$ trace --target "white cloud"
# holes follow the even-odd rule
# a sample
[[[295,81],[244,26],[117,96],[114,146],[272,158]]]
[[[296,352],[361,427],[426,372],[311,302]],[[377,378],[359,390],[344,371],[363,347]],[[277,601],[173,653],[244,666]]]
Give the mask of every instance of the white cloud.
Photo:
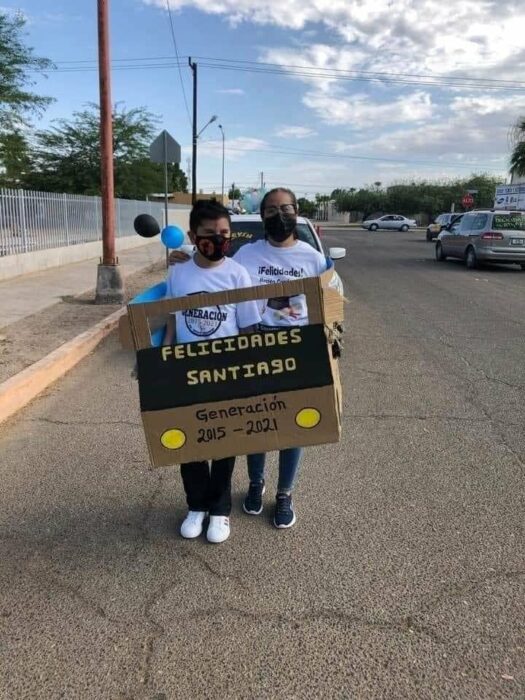
[[[382,180],[381,169],[411,173],[419,168],[409,160],[436,161],[446,173],[450,164],[475,163],[504,169],[510,148],[508,136],[512,124],[524,113],[525,53],[522,37],[525,20],[525,5],[514,0],[415,0],[287,0],[269,0],[257,4],[250,0],[170,0],[173,10],[189,7],[221,18],[232,25],[245,23],[247,32],[254,25],[287,29],[289,39],[284,46],[271,45],[283,35],[265,31],[266,47],[259,47],[259,60],[279,65],[289,79],[303,86],[302,105],[315,114],[319,141],[335,140],[334,153],[406,160],[406,164],[355,161],[356,167],[348,166],[354,174],[373,172],[376,179]],[[495,91],[495,81],[519,81],[517,91]],[[161,9],[165,8],[165,0],[142,0]],[[292,120],[302,127],[299,108]],[[268,128],[281,135],[279,127],[269,123]],[[469,85],[469,78],[478,80],[477,85]],[[422,173],[430,169],[421,163]]]
[[[268,143],[261,139],[246,137],[237,137],[230,139],[226,138],[225,143],[225,155],[228,161],[239,160],[254,151],[268,147]],[[199,158],[203,157],[214,158],[222,158],[222,138],[220,139],[199,139],[198,144],[198,150]],[[191,155],[191,146],[185,146],[182,150],[184,155]]]
[[[525,95],[513,95],[505,97],[488,94],[454,98],[445,118],[409,129],[400,129],[383,133],[376,137],[362,141],[357,144],[334,144],[335,151],[356,154],[379,154],[385,157],[403,158],[408,152],[410,159],[436,158],[443,163],[459,163],[464,162],[500,168],[505,162],[508,152],[509,129],[525,111]]]
[[[323,25],[347,41],[347,49],[365,51],[372,70],[402,71],[443,74],[474,69],[480,73],[493,70],[497,65],[522,50],[523,23],[525,19],[525,6],[509,0],[490,0],[480,3],[476,0],[402,0],[387,2],[379,0],[363,0],[359,2],[344,0],[271,0],[256,4],[251,0],[169,0],[173,10],[188,7],[222,17],[231,24],[246,23],[269,25],[294,30],[310,29],[313,24]],[[148,3],[165,9],[165,0],[143,0]],[[516,76],[520,76],[520,67],[516,65]]]
[[[380,101],[364,94],[345,95],[338,89],[327,103],[327,97],[323,91],[309,91],[303,98],[303,103],[317,113],[318,117],[328,124],[343,125],[359,129],[374,128],[379,124],[383,127],[389,124],[419,122],[427,119],[432,116],[434,108],[429,94],[421,91],[397,97],[388,101]]]
[[[219,89],[215,91],[220,94],[231,95],[236,95],[240,96],[245,94],[244,90],[240,88],[229,88],[225,89]]]
[[[276,134],[278,137],[285,138],[303,139],[311,137],[316,135],[317,133],[314,129],[302,126],[282,126],[276,130]]]

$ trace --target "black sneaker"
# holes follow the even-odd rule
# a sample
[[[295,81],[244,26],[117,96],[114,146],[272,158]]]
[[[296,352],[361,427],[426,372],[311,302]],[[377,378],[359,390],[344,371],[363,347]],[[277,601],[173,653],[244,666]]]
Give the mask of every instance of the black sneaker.
[[[262,497],[265,492],[265,484],[264,480],[261,482],[250,482],[249,489],[247,494],[243,503],[243,508],[246,513],[253,515],[259,515],[263,509]]]
[[[291,495],[285,494],[277,494],[274,518],[274,525],[278,528],[288,528],[293,526],[296,521],[296,517],[293,508],[292,499]]]

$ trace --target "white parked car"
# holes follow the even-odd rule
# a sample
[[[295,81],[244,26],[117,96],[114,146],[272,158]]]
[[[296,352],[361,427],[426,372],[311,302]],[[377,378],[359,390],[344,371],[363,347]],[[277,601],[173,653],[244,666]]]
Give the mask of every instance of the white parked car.
[[[374,231],[380,229],[392,230],[407,231],[411,228],[416,228],[417,224],[415,220],[406,218],[406,217],[399,215],[386,215],[376,219],[368,219],[362,223],[362,227],[370,231]]]
[[[228,254],[230,256],[234,254],[242,245],[262,239],[265,235],[262,220],[259,214],[251,215],[231,215],[231,222],[232,242]],[[324,250],[318,234],[310,220],[301,216],[297,216],[297,233],[299,239],[309,244],[324,255],[332,260],[337,260],[345,257],[347,249],[339,247],[333,247],[328,250],[328,255]],[[330,286],[334,287],[344,297],[343,285],[341,279],[335,270],[331,281]]]

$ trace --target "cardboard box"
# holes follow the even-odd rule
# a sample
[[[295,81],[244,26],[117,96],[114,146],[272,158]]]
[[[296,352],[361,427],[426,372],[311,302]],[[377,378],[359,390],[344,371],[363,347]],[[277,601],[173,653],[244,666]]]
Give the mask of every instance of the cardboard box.
[[[156,467],[191,461],[240,455],[285,448],[337,442],[340,438],[342,399],[337,360],[333,356],[331,344],[333,326],[343,321],[343,298],[329,286],[332,270],[317,278],[308,278],[289,282],[174,299],[141,302],[162,293],[162,284],[128,304],[128,314],[120,321],[120,335],[123,346],[136,349],[140,405],[151,464]],[[258,299],[306,295],[310,325],[162,347],[160,338],[167,313]]]

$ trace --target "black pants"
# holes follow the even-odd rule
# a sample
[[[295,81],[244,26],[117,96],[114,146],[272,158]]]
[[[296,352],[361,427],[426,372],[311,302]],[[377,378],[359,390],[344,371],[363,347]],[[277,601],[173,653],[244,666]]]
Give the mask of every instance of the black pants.
[[[210,515],[221,515],[228,516],[231,511],[231,479],[235,463],[235,456],[218,460],[213,460],[210,467],[208,461],[186,463],[181,465],[181,474],[189,510],[196,511],[208,511]]]

